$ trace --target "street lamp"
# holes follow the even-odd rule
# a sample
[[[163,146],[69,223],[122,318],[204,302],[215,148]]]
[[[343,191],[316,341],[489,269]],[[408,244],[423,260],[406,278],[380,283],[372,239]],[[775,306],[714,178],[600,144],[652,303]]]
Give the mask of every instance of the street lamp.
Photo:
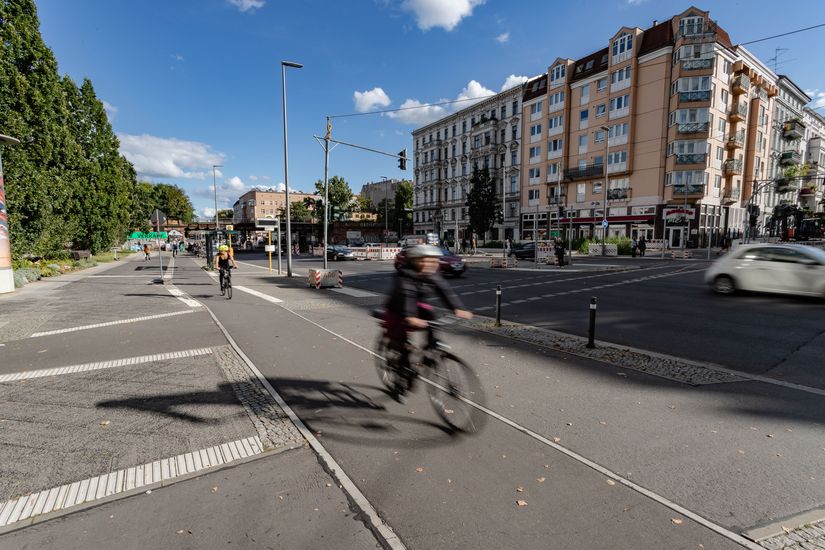
[[[285,69],[288,67],[300,69],[304,66],[298,63],[286,61],[281,61],[282,75],[283,120],[284,144],[284,166],[285,202],[287,252],[287,276],[292,277],[292,249],[291,236],[289,191],[288,176],[288,140],[286,98]]]
[[[215,225],[216,223],[215,231],[216,239],[217,239],[219,228],[218,206],[217,199],[216,174],[216,168],[223,167],[223,165],[212,165],[213,173],[213,184],[215,211]]]
[[[602,234],[602,256],[606,256],[606,243],[605,243],[607,227],[607,199],[608,175],[609,143],[609,134],[610,128],[607,126],[601,126],[601,130],[605,131],[605,150],[604,169],[603,200],[603,211]]]
[[[0,238],[0,270],[0,293],[5,293],[15,291],[13,272],[11,261],[10,242],[10,231],[8,221],[8,214],[5,207],[6,202],[4,189],[2,163],[2,159],[0,157]],[[0,146],[5,145],[16,145],[20,143],[17,139],[4,135],[0,135]]]
[[[380,176],[384,182],[385,192],[385,200],[384,198],[385,206],[385,224],[384,241],[386,245],[388,236],[388,205],[389,197],[388,184],[388,180],[386,176]]]

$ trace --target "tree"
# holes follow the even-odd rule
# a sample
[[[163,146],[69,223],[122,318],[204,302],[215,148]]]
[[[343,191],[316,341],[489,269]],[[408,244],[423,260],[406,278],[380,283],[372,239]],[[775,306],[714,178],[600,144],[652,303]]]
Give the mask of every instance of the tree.
[[[219,209],[218,212],[218,219],[221,220],[233,220],[234,218],[234,210],[232,209]]]
[[[290,221],[306,222],[311,220],[312,216],[310,209],[306,203],[308,201],[305,200],[301,201],[295,201],[290,203]],[[279,215],[281,218],[285,218],[285,208],[279,208]]]
[[[394,203],[395,219],[401,221],[401,232],[403,233],[405,227],[411,226],[412,220],[413,190],[412,182],[403,179],[398,185],[394,199]]]
[[[187,194],[179,186],[161,183],[155,185],[155,199],[156,207],[162,211],[171,219],[178,219],[186,223],[191,223],[194,217],[194,208]]]
[[[359,195],[355,197],[357,208],[359,212],[376,212],[376,208],[368,197]]]
[[[350,211],[353,194],[349,184],[341,176],[334,176],[328,180],[329,187],[330,221],[335,220],[336,216],[340,218],[341,214]],[[321,179],[315,182],[316,193],[320,198],[316,200],[315,211],[321,221],[325,213],[323,201],[324,191],[324,184]]]
[[[485,168],[473,172],[470,182],[470,189],[468,193],[466,202],[469,218],[469,226],[472,232],[482,237],[492,228],[493,224],[501,222],[501,211],[496,196],[496,190],[495,181],[490,177],[489,170]]]

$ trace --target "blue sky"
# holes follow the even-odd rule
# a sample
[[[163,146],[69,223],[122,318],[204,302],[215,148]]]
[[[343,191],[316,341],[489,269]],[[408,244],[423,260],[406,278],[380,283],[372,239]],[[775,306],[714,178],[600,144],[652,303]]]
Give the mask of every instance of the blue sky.
[[[668,0],[593,0],[574,2],[540,0],[148,0],[137,2],[102,0],[37,0],[42,34],[58,59],[60,71],[77,79],[91,77],[99,97],[105,101],[124,152],[145,179],[179,184],[189,193],[199,214],[208,213],[213,204],[211,164],[223,164],[218,181],[219,207],[229,207],[243,191],[255,185],[276,186],[283,181],[283,157],[280,60],[303,62],[304,69],[287,71],[291,189],[310,191],[323,175],[323,150],[311,136],[324,133],[325,116],[482,95],[499,91],[506,82],[541,73],[557,57],[579,58],[607,45],[607,38],[623,25],[645,27],[685,10],[688,3]],[[825,2],[813,0],[716,0],[697,4],[728,31],[734,44],[825,22]],[[825,27],[816,30],[746,46],[764,61],[775,56],[775,48],[788,48],[780,54],[778,72],[788,74],[799,86],[814,93],[817,106],[825,107]],[[335,120],[333,137],[392,152],[412,147],[410,131],[436,114],[424,108],[396,116],[369,115]],[[331,155],[330,175],[342,175],[357,193],[364,182],[403,176],[394,159],[339,146]]]

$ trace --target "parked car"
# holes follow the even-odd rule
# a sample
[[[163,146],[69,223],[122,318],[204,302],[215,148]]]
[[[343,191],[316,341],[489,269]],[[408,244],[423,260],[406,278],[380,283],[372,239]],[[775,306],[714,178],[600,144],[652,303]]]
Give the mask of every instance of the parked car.
[[[509,256],[519,259],[533,260],[535,257],[535,242],[528,242],[513,246],[510,251]]]
[[[722,294],[731,294],[738,290],[816,296],[825,297],[825,251],[804,245],[784,244],[749,244],[740,246],[735,250],[716,260],[706,272],[705,280],[715,292]]]
[[[439,269],[442,274],[446,276],[453,276],[458,277],[463,275],[467,269],[467,264],[461,257],[456,255],[446,248],[441,248],[444,255],[439,258]],[[396,255],[394,263],[396,270],[408,264],[407,251],[409,247],[405,247]]]
[[[332,246],[328,246],[326,251],[328,260],[340,261],[341,260],[356,260],[353,252],[350,248],[343,246],[337,245]]]

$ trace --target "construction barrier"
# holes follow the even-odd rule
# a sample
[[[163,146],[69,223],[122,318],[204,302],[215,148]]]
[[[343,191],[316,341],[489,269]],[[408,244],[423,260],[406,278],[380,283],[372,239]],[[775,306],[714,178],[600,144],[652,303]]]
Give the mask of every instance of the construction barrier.
[[[688,250],[675,250],[671,252],[671,255],[672,259],[687,259],[692,258],[692,253]]]
[[[513,257],[505,257],[495,256],[491,258],[491,268],[504,268],[515,267],[519,264],[517,258]]]
[[[602,245],[599,243],[590,243],[588,246],[588,256],[602,256]],[[605,243],[604,248],[604,256],[618,256],[618,248],[616,244]]]
[[[396,256],[402,249],[399,247],[385,247],[380,249],[380,260],[393,260]]]
[[[322,288],[343,287],[343,276],[342,272],[338,270],[322,269],[318,269],[310,268],[308,275],[308,286],[313,287],[317,289]]]

